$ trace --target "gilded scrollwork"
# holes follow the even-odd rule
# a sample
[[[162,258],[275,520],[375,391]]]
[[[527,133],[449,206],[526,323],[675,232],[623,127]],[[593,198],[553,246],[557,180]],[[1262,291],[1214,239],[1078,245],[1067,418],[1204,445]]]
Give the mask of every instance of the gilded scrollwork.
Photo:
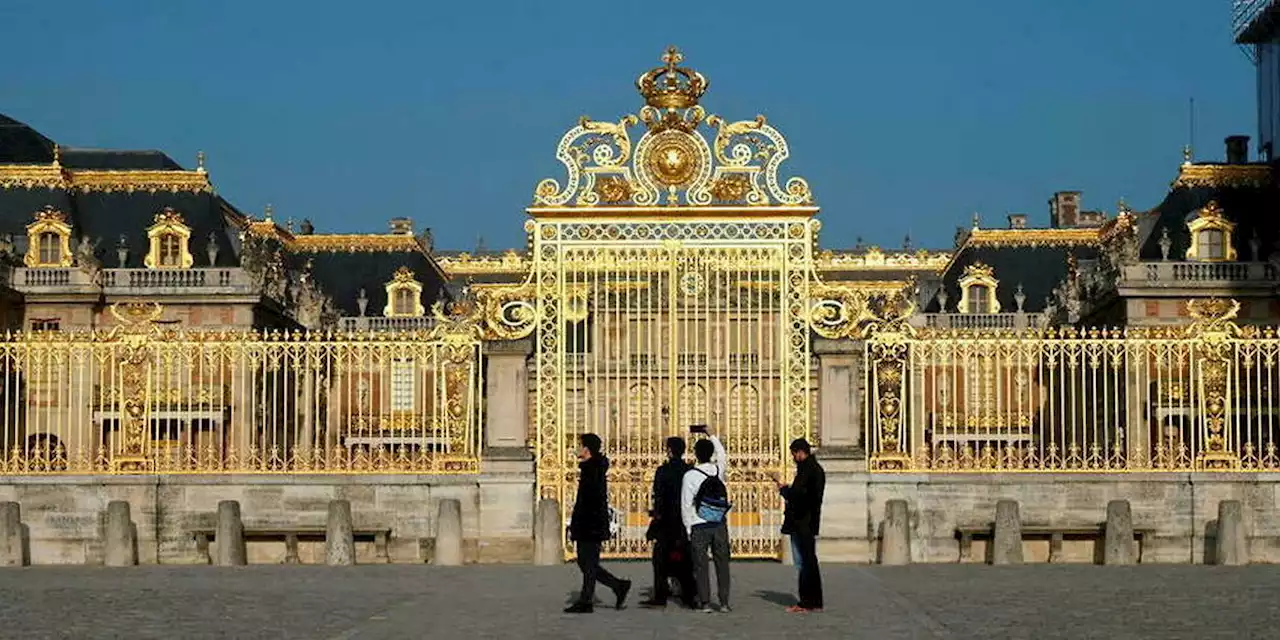
[[[678,66],[684,57],[672,47],[662,57],[664,64],[642,75],[636,85],[646,102],[637,115],[627,115],[616,123],[592,121],[584,118],[563,136],[555,154],[568,172],[564,186],[549,177],[535,187],[534,206],[543,208],[609,206],[653,207],[661,205],[694,207],[733,204],[783,206],[808,206],[814,201],[804,178],[779,179],[778,170],[790,154],[786,139],[761,116],[745,121],[728,121],[707,113],[698,103],[709,85],[704,76],[694,70]],[[643,122],[646,128],[632,153],[628,128]],[[699,127],[705,122],[716,130],[714,148]]]

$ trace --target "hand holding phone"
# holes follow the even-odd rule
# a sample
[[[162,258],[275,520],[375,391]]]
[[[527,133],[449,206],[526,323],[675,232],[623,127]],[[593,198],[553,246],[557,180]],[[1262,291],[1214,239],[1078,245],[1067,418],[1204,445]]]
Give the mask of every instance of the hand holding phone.
[[[702,433],[704,434],[708,432],[708,427],[704,424],[694,424],[689,427],[691,433]]]

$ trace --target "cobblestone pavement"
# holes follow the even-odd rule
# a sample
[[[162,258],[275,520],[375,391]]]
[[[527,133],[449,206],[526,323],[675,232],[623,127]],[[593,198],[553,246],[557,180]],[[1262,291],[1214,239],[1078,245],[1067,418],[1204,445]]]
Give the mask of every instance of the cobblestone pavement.
[[[0,570],[0,638],[298,638],[333,640],[380,638],[743,638],[1189,638],[1280,638],[1280,567],[1149,566],[1122,568],[1035,565],[1016,567],[941,565],[898,568],[833,565],[824,566],[827,612],[800,616],[782,613],[794,587],[795,569],[775,564],[736,564],[733,568],[733,613],[703,614],[682,610],[648,611],[635,606],[650,582],[647,563],[614,563],[613,571],[636,582],[630,605],[620,612],[601,604],[593,615],[571,616],[559,612],[579,584],[575,568],[379,566],[340,568],[305,566],[96,568],[92,567],[44,567]]]

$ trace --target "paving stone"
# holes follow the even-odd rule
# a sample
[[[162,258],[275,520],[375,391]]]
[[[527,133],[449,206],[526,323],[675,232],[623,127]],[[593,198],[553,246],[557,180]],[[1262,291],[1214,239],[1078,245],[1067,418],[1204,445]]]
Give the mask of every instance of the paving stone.
[[[738,638],[1023,638],[1032,639],[1081,638],[1272,638],[1280,624],[1280,609],[1272,605],[1280,587],[1280,572],[1268,567],[1030,565],[997,567],[979,565],[823,566],[827,612],[792,616],[781,610],[793,601],[795,568],[771,563],[742,563],[733,565],[735,611],[728,614],[699,614],[674,607],[657,612],[638,608],[651,574],[647,563],[608,563],[614,573],[637,581],[630,606],[620,612],[601,604],[593,615],[573,616],[560,613],[580,583],[575,567],[477,566],[446,568],[423,565],[191,567],[31,567],[0,571],[0,614],[6,638],[301,638],[327,640],[394,638],[696,638],[703,640]]]

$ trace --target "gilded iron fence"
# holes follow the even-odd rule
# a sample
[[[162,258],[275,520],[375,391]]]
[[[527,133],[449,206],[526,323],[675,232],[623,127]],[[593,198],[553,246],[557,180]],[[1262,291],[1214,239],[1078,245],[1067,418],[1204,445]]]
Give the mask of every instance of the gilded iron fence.
[[[192,332],[164,329],[148,321],[158,316],[158,307],[139,306],[119,315],[127,321],[110,331],[30,333],[0,341],[0,472],[11,474],[90,473],[477,473],[482,407],[481,341],[467,323],[443,322],[430,332],[304,333]]]
[[[871,469],[879,471],[1058,471],[1280,470],[1280,337],[1276,329],[1233,325],[1234,303],[1215,301],[1201,306],[1195,324],[1186,328],[1004,332],[938,330],[912,331],[906,326],[875,334],[867,339],[867,383],[871,399],[865,410]]]

